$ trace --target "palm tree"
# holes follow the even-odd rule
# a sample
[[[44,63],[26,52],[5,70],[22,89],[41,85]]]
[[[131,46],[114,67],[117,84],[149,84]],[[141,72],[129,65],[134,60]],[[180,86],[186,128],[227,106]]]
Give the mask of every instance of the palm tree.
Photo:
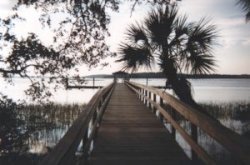
[[[121,43],[119,50],[120,58],[116,61],[123,62],[124,66],[122,69],[134,71],[142,67],[151,68],[153,64],[158,64],[161,70],[164,74],[166,78],[166,84],[171,85],[174,92],[181,100],[190,105],[198,108],[198,106],[193,99],[191,91],[191,85],[188,80],[183,77],[179,77],[178,74],[179,73],[205,74],[214,70],[215,62],[214,57],[212,54],[212,46],[214,43],[216,36],[216,30],[214,25],[209,25],[203,18],[198,22],[187,23],[187,16],[178,16],[178,8],[174,5],[170,5],[165,7],[160,7],[155,10],[152,10],[141,24],[137,23],[130,26],[129,27],[126,33],[127,37],[125,42]]]
[[[238,0],[237,4],[241,6],[244,11],[245,13],[246,11],[246,20],[247,22],[250,21],[250,0]]]

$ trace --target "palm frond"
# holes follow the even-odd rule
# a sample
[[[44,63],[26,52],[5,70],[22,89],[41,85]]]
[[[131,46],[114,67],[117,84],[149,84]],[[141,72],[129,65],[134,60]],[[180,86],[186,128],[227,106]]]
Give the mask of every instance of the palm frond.
[[[176,48],[174,49],[179,49],[175,47],[182,47],[181,46],[186,44],[188,35],[188,31],[189,25],[187,23],[187,16],[185,15],[182,17],[178,17],[175,22],[174,25],[175,23],[174,35],[173,35],[171,40],[169,42],[169,47],[174,47]],[[178,51],[178,55],[180,55],[179,53]]]
[[[243,10],[248,11],[250,10],[250,0],[238,0],[237,4],[241,6]]]
[[[135,71],[140,68],[143,67],[151,68],[151,66],[154,62],[154,59],[150,51],[147,47],[136,47],[126,44],[121,44],[119,50],[120,58],[115,62],[123,62],[124,67],[122,69]]]
[[[181,16],[178,17],[175,22],[175,28],[176,26],[175,30],[175,34],[177,37],[183,35],[183,34],[187,34],[188,32],[187,16],[188,15],[184,15],[184,16],[181,17]]]
[[[246,20],[247,22],[250,21],[250,0],[238,0],[237,4],[240,5],[243,11],[246,12]]]
[[[246,15],[246,22],[249,22],[250,20],[250,10]]]
[[[192,73],[209,73],[210,71],[214,71],[215,63],[214,57],[212,55],[212,47],[217,36],[216,27],[210,24],[204,18],[195,23],[187,23],[187,16],[178,16],[178,10],[176,6],[170,6],[164,7],[160,7],[150,12],[148,16],[142,24],[137,23],[130,26],[127,31],[127,39],[128,43],[121,45],[119,50],[120,58],[116,62],[123,62],[125,69],[130,69],[135,70],[144,66],[150,68],[154,62],[154,58],[159,59],[158,63],[163,72],[171,74],[176,72],[185,70]]]
[[[188,44],[196,44],[198,49],[201,51],[205,52],[209,52],[214,44],[217,37],[217,35],[216,26],[214,25],[209,24],[209,22],[204,18],[198,22],[189,24],[189,39]]]
[[[126,39],[131,42],[136,44],[137,43],[140,41],[142,41],[146,44],[148,44],[148,42],[147,35],[144,29],[141,25],[138,24],[140,23],[138,23],[130,25],[128,29],[127,30],[127,34],[126,32],[127,37]]]
[[[148,17],[147,18],[144,23],[146,28],[147,28],[149,35],[149,36],[153,43],[154,43],[157,45],[165,45],[170,35],[173,31],[174,27],[174,20],[175,22],[178,11],[176,7],[174,6],[166,6],[165,8],[161,7],[160,7],[157,9],[150,12]]]
[[[194,74],[207,74],[211,72],[211,71],[215,71],[216,61],[215,61],[213,56],[204,54],[198,54],[194,55],[194,54],[189,57],[187,62],[186,63],[186,69],[191,69],[191,73]]]
[[[191,69],[191,73],[199,74],[203,74],[209,73],[214,70],[215,65],[216,66],[214,58],[214,56],[212,56],[212,47],[215,43],[215,39],[217,38],[216,26],[208,24],[208,23],[204,18],[199,21],[199,22],[195,23],[191,23],[189,24],[188,33],[188,38],[185,49],[182,53],[182,61],[184,61],[184,66],[186,71],[190,71]]]

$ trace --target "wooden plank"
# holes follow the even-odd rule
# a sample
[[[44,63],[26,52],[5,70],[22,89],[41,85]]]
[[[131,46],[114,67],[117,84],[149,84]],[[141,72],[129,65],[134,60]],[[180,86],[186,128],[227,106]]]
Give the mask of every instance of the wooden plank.
[[[163,104],[163,100],[161,98],[160,100],[160,104],[158,104],[152,100],[148,97],[145,96],[144,99],[148,100],[153,106],[157,108],[164,117],[165,119],[171,123],[171,129],[172,129],[171,133],[172,137],[176,138],[175,137],[175,130],[179,130],[178,131],[183,138],[198,155],[201,159],[202,160],[207,164],[212,165],[212,164],[216,164],[212,158],[208,155],[204,149],[197,144],[197,140],[196,142],[178,123],[179,122],[175,121],[174,116],[171,116],[163,107],[162,109]],[[130,86],[130,88],[134,90],[134,92],[138,93],[138,91],[134,88]],[[196,158],[195,161],[197,162]]]
[[[139,84],[132,82],[128,83],[137,88],[141,88],[145,90],[151,91],[153,93],[161,97],[172,107],[179,113],[188,120],[200,128],[209,135],[221,144],[237,157],[245,164],[250,164],[250,141],[246,138],[236,133],[222,125],[220,122],[207,116],[201,112],[195,109],[180,101],[172,96],[161,90],[155,89],[155,88]]]
[[[131,91],[123,84],[117,84],[111,98],[103,117],[101,125],[98,131],[94,149],[89,159],[88,164],[93,165],[124,165],[136,165],[140,164],[149,165],[178,164],[192,164],[185,154],[160,122],[142,102],[137,98],[135,94]]]
[[[75,161],[75,153],[78,146],[81,140],[84,136],[88,128],[89,121],[91,120],[99,103],[103,96],[104,95],[112,89],[113,85],[113,83],[100,90],[95,94],[87,105],[85,109],[79,116],[75,122],[72,125],[67,132],[55,147],[39,164],[40,165],[68,165]]]

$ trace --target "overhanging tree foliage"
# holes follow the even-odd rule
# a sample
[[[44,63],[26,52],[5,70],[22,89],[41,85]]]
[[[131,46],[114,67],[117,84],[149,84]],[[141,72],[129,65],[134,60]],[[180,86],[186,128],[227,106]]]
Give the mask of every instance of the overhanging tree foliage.
[[[10,99],[7,98],[7,97],[0,94],[0,154],[1,156],[6,154],[10,152],[20,151],[27,137],[27,133],[26,130],[25,130],[20,129],[24,127],[24,121],[23,121],[19,118],[18,117],[17,111],[18,111],[20,107]]]
[[[13,9],[15,13],[7,18],[0,20],[0,38],[1,42],[0,47],[3,51],[6,47],[10,47],[9,53],[3,52],[5,53],[0,54],[0,74],[6,78],[10,78],[14,75],[29,78],[31,84],[26,93],[33,96],[33,99],[41,99],[46,98],[51,95],[50,89],[47,85],[54,83],[56,88],[65,81],[68,71],[74,70],[75,76],[79,76],[78,72],[81,65],[85,64],[90,67],[95,66],[101,62],[99,61],[106,57],[116,55],[110,52],[108,46],[105,42],[105,37],[109,36],[107,25],[109,24],[110,20],[109,11],[119,11],[119,6],[122,2],[118,0],[18,0],[16,5]],[[26,21],[20,17],[18,12],[21,7],[35,8],[40,14],[40,21],[43,26],[49,28],[52,32],[53,35],[47,37],[53,37],[53,42],[49,45],[42,42],[36,34],[31,33],[27,36],[18,37],[18,34],[15,33],[15,24],[19,21]],[[131,10],[133,11],[136,5],[144,4],[159,5],[171,3],[171,0],[126,0],[132,3]],[[46,76],[50,78],[48,79],[42,78]],[[101,65],[107,65],[105,62]],[[43,77],[38,80],[37,77]],[[57,19],[60,17],[59,22]]]

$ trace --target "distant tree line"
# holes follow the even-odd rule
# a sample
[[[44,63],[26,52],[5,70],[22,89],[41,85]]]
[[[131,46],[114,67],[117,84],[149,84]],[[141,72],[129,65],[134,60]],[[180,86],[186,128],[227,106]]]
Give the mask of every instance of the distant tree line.
[[[211,78],[250,78],[250,75],[246,74],[237,75],[221,74],[178,74],[178,77],[190,78],[194,79]],[[130,74],[130,78],[165,78],[162,72],[141,72],[137,73],[134,73]],[[100,74],[96,75],[92,75],[84,77],[86,78],[94,78],[92,77],[99,78],[113,78],[113,75],[109,74]]]

